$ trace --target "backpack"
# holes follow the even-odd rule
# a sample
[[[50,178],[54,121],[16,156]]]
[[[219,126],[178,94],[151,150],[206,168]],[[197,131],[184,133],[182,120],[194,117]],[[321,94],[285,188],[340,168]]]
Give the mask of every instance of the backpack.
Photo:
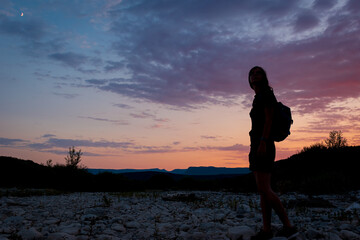
[[[291,109],[280,102],[277,102],[275,109],[274,116],[272,131],[272,137],[274,141],[278,142],[283,141],[289,134],[290,136],[290,128],[293,123],[293,120],[291,114]]]

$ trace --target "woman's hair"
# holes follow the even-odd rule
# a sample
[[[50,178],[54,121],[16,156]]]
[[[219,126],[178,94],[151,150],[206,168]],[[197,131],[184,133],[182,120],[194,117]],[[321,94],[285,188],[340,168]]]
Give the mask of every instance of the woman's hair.
[[[263,76],[263,81],[260,87],[261,87],[267,90],[272,90],[272,88],[270,87],[266,72],[265,71],[262,67],[258,66],[254,66],[249,72],[248,79],[250,87],[253,89],[253,87],[250,80],[250,77],[255,69],[259,69],[262,72]]]

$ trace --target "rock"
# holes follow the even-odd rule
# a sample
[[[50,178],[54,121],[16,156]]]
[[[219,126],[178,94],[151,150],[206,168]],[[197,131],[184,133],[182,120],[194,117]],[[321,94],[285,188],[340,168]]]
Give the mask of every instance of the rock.
[[[180,230],[184,232],[187,232],[191,227],[191,225],[187,224],[183,224],[180,226]]]
[[[345,240],[356,240],[360,239],[360,235],[348,230],[341,230],[340,233],[341,238]]]
[[[251,210],[249,206],[245,204],[240,204],[237,208],[237,214],[242,214],[246,213],[251,212]]]
[[[59,219],[53,218],[49,218],[51,219],[47,219],[42,222],[46,225],[52,225],[57,224],[61,221]]]
[[[84,221],[88,221],[95,220],[97,217],[97,215],[93,214],[87,214],[82,216],[81,215],[81,220]]]
[[[81,224],[77,223],[73,223],[73,224],[66,226],[65,226],[61,228],[60,229],[61,232],[66,233],[72,235],[76,235],[80,233]]]
[[[76,240],[89,240],[90,239],[89,236],[84,235],[80,235],[76,237]]]
[[[25,219],[21,216],[12,216],[7,218],[4,221],[4,225],[15,226],[13,227],[18,226],[22,225],[22,224],[24,220]]]
[[[4,234],[10,234],[14,231],[12,227],[8,226],[0,226],[0,232]]]
[[[133,221],[125,223],[125,226],[128,228],[136,228],[136,229],[140,228],[140,224],[139,223],[135,221]]]
[[[96,238],[98,240],[120,240],[120,238],[114,236],[103,234],[99,235],[97,235]]]
[[[312,228],[310,228],[306,231],[306,235],[308,239],[315,239],[324,238],[324,237],[323,233]]]
[[[111,229],[119,232],[126,232],[126,228],[121,224],[115,223],[113,225],[112,223]]]
[[[206,234],[201,232],[194,232],[193,234],[189,234],[186,239],[201,240],[206,239]]]
[[[18,235],[24,240],[31,240],[42,239],[43,235],[35,229],[33,228],[29,228],[31,229],[23,229],[18,232]]]
[[[16,216],[21,216],[25,214],[27,212],[21,208],[13,208],[12,210],[12,214]]]
[[[197,196],[193,193],[188,194],[186,193],[177,193],[175,194],[168,194],[164,196],[162,196],[162,199],[165,201],[173,201],[188,202],[192,202],[201,200],[203,199]]]
[[[360,204],[356,202],[352,203],[348,208],[346,208],[345,212],[359,211],[360,209]]]
[[[335,233],[329,233],[327,237],[328,240],[343,240]]]
[[[344,223],[340,225],[339,228],[341,230],[351,230],[353,226],[347,223]]]
[[[60,232],[56,232],[58,233],[52,233],[48,235],[47,240],[76,240],[76,237],[66,233]]]
[[[173,225],[169,223],[159,223],[157,227],[159,231],[159,232],[163,233],[168,231],[172,229],[173,227]]]
[[[28,206],[28,204],[20,202],[18,202],[12,199],[7,199],[6,202],[7,205],[10,206]]]
[[[147,228],[143,230],[138,232],[138,239],[153,239],[150,237],[154,235],[154,229]]]
[[[314,208],[334,208],[334,205],[329,201],[322,198],[318,198],[310,197],[311,198],[293,200],[289,200],[286,207],[289,208],[297,208],[301,207]]]
[[[228,231],[227,235],[231,240],[235,240],[240,239],[247,240],[251,238],[251,236],[254,236],[255,234],[254,230],[246,226],[239,226],[237,227],[233,227],[228,229]]]

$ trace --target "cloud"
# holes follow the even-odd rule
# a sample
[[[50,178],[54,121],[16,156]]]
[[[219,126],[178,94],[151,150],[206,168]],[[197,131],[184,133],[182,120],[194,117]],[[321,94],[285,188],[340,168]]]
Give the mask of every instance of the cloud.
[[[132,151],[132,153],[141,154],[153,154],[164,153],[168,153],[179,152],[179,150],[175,149],[170,146],[140,146],[138,147]]]
[[[58,51],[66,45],[64,37],[60,36],[56,36],[50,31],[51,27],[45,22],[42,19],[29,16],[26,16],[26,18],[19,20],[12,20],[17,13],[7,16],[1,16],[0,12],[0,33],[7,36],[21,39],[19,47],[21,49],[28,55],[38,58],[48,54],[49,52]],[[17,12],[18,10],[11,9],[12,12]]]
[[[86,147],[93,148],[114,148],[128,153],[137,154],[148,154],[184,152],[195,151],[214,151],[239,152],[243,153],[248,152],[249,146],[240,144],[236,144],[229,146],[210,146],[186,147],[179,148],[181,142],[175,141],[168,145],[160,146],[148,146],[135,143],[132,141],[125,141],[119,142],[103,140],[99,141],[76,139],[57,138],[52,134],[45,134],[41,137],[46,140],[42,142],[32,142],[20,139],[0,138],[0,146],[19,147],[20,143],[22,148],[28,148],[36,151],[54,153],[54,154],[63,155],[67,154],[67,148],[74,146],[77,148],[82,148]],[[88,156],[101,156],[101,154],[88,152]]]
[[[249,150],[249,146],[248,146],[241,144],[234,144],[236,145],[228,146],[222,147],[224,146],[218,147],[213,147],[209,148],[212,149],[222,151],[230,151],[245,152],[243,151],[248,152]]]
[[[56,137],[56,135],[52,134],[45,134],[41,137],[43,138],[47,138]]]
[[[358,53],[360,49],[357,41],[360,31],[360,20],[356,10],[360,8],[357,0],[350,0],[346,2],[317,0],[312,3],[305,1],[256,0],[200,1],[185,0],[181,1],[142,0],[132,1],[117,1],[95,2],[86,3],[78,2],[74,5],[55,3],[46,3],[40,8],[67,13],[76,20],[82,18],[89,20],[95,26],[101,22],[101,28],[93,28],[96,34],[100,31],[111,43],[94,55],[77,53],[69,48],[70,42],[67,36],[62,36],[41,19],[29,18],[24,22],[2,15],[0,19],[0,32],[5,35],[18,37],[24,40],[24,44],[35,57],[39,53],[65,66],[70,67],[84,74],[98,74],[94,78],[85,80],[82,86],[86,86],[140,100],[167,105],[175,109],[199,109],[214,104],[228,106],[240,104],[239,100],[252,94],[247,82],[247,72],[254,65],[261,65],[268,71],[269,79],[277,96],[301,114],[311,113],[327,107],[329,103],[351,97],[356,98],[360,93],[357,75],[360,75]],[[109,52],[116,54],[118,58],[100,59]],[[112,78],[118,73],[125,77]]]
[[[129,149],[134,148],[134,143],[130,142],[122,142],[104,141],[106,140],[100,141],[85,140],[75,139],[68,139],[54,138],[50,138],[45,141],[46,142],[38,143],[30,143],[25,146],[28,147],[28,148],[43,152],[46,151],[54,152],[55,151],[59,151],[58,148],[68,149],[69,147],[74,146],[78,148],[84,147],[99,148],[115,148],[125,150]],[[63,152],[62,149],[61,152]]]
[[[129,125],[129,123],[125,121],[119,120],[113,120],[104,118],[92,117],[84,117],[80,116],[79,118],[94,120],[94,121],[107,122],[112,123],[118,125]]]
[[[113,106],[118,107],[124,109],[133,109],[133,107],[129,105],[125,104],[113,104]]]
[[[332,8],[336,3],[336,0],[316,0],[314,3],[313,7],[316,9],[318,9],[323,10]]]
[[[4,138],[0,137],[0,146],[16,146],[16,145],[28,142],[28,141],[21,139],[20,139]]]
[[[106,62],[107,66],[106,64],[105,69],[106,72],[110,72],[114,71],[123,70],[125,68],[125,64],[122,62],[108,61]]]
[[[42,21],[31,18],[30,18],[25,21],[20,21],[12,20],[6,17],[2,17],[1,19],[0,17],[0,31],[1,33],[20,37],[26,40],[37,41],[44,37],[46,33],[45,29],[45,25]]]
[[[353,13],[358,14],[360,9],[360,5],[359,1],[355,0],[349,0],[347,4],[347,9],[350,11],[355,12]]]
[[[317,1],[311,6],[305,6],[304,2],[288,1],[209,1],[205,3],[200,1],[155,1],[124,1],[109,12],[110,31],[116,38],[111,47],[112,52],[118,53],[120,61],[106,61],[105,71],[113,71],[125,68],[129,74],[128,78],[97,79],[87,80],[86,84],[104,91],[108,91],[129,97],[181,108],[198,108],[208,104],[221,104],[227,106],[238,104],[238,98],[249,96],[250,90],[247,81],[247,71],[254,65],[263,65],[268,72],[270,81],[280,99],[284,97],[292,107],[297,107],[304,113],[315,111],[338,99],[359,96],[357,80],[360,71],[357,67],[358,57],[352,53],[360,48],[354,40],[360,32],[360,28],[356,21],[360,18],[346,11],[346,6],[336,5],[334,1],[327,2]],[[312,9],[314,7],[319,12],[315,15]]]
[[[137,146],[133,151],[129,149],[131,152],[140,154],[147,153],[171,153],[180,152],[201,151],[215,151],[238,152],[245,153],[249,151],[249,146],[247,146],[240,144],[235,144],[231,146],[205,146],[191,147],[175,148],[174,149],[172,145],[177,145],[181,143],[175,142],[173,144],[168,146]]]
[[[319,21],[319,20],[315,14],[309,11],[307,11],[298,15],[295,23],[294,28],[296,32],[300,32],[308,30],[313,28],[318,25]]]
[[[72,52],[68,52],[66,53],[58,53],[50,54],[49,57],[50,58],[63,63],[64,64],[68,66],[76,68],[77,67],[84,64],[88,61],[88,57],[85,56],[81,54],[77,54]]]
[[[215,136],[204,136],[206,135],[200,137],[204,139],[208,139],[215,140],[219,138]]]
[[[153,118],[156,116],[147,112],[144,111],[140,113],[131,113],[130,116],[132,116],[134,118],[146,119],[147,118]]]
[[[69,99],[73,99],[79,96],[79,94],[62,93],[58,93],[54,92],[53,94],[57,96],[64,97],[62,98]]]
[[[97,68],[102,64],[102,60],[100,58],[96,57],[92,57],[72,52],[67,52],[63,53],[53,53],[48,55],[48,58],[57,61],[61,63],[65,66],[70,67],[82,73],[87,74],[93,74],[100,73],[100,72]],[[92,67],[96,67],[95,69]]]
[[[242,144],[233,144],[235,145],[227,146],[209,146],[191,147],[186,147],[182,150],[187,151],[211,151],[215,150],[220,151],[225,151],[244,152],[248,152],[250,147]]]

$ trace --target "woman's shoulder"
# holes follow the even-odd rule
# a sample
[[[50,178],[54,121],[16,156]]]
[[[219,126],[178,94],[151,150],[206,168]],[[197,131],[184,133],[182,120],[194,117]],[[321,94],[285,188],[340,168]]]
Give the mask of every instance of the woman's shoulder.
[[[256,94],[255,99],[258,102],[262,104],[260,105],[265,105],[267,106],[272,105],[277,102],[275,95],[273,91],[274,90],[268,89],[270,90],[267,90],[258,94]]]
[[[275,95],[272,89],[268,89],[270,90],[266,90],[260,93],[256,94],[256,97],[259,99],[265,99],[267,100],[272,99],[276,99]]]

